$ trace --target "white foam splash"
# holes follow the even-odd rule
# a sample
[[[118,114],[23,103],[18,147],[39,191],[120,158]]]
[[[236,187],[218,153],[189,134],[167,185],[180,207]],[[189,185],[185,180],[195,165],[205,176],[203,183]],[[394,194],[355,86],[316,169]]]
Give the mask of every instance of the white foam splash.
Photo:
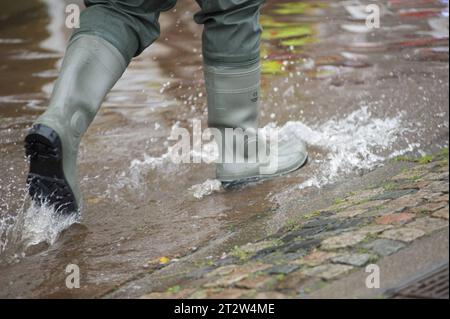
[[[4,251],[9,244],[11,231],[15,223],[15,219],[14,216],[7,215],[5,216],[0,217],[0,254]]]
[[[279,129],[279,135],[280,141],[295,138],[303,139],[309,146],[320,148],[325,155],[323,159],[310,159],[319,165],[313,176],[297,186],[302,189],[309,187],[320,187],[335,182],[341,177],[356,171],[372,169],[387,159],[416,150],[421,146],[417,143],[408,143],[403,149],[398,149],[399,145],[405,142],[404,134],[413,130],[405,126],[402,120],[404,114],[400,113],[394,117],[382,118],[377,118],[372,114],[370,105],[361,105],[359,109],[342,118],[335,117],[321,124],[310,125],[297,121],[289,121]],[[119,181],[120,186],[142,187],[142,178],[151,170],[157,170],[171,162],[173,149],[169,146],[167,152],[159,156],[155,157],[145,154],[143,160],[136,159],[131,162],[128,172],[123,173]],[[201,184],[190,187],[196,198],[202,198],[217,191],[218,187],[213,180],[207,180]],[[204,163],[210,161],[217,155],[213,142],[204,146],[201,156]],[[276,123],[270,123],[261,131],[276,128]],[[191,150],[191,157],[200,155]]]
[[[202,199],[203,197],[208,196],[214,193],[219,192],[223,190],[222,185],[220,181],[215,179],[207,179],[205,182],[191,186],[189,189],[193,194],[194,197],[198,199]]]
[[[55,243],[60,233],[75,223],[79,222],[80,214],[62,214],[54,210],[54,208],[47,205],[38,206],[32,202],[28,207],[23,206],[19,211],[14,214],[7,214],[2,218],[0,218],[0,253],[4,252],[10,245],[19,246],[25,249],[31,246],[43,243],[51,245]]]
[[[156,169],[158,167],[163,165],[169,157],[170,155],[170,148],[169,151],[165,153],[160,156],[155,157],[147,154],[144,154],[144,159],[142,160],[137,159],[133,159],[130,164],[130,171],[133,172],[140,173],[141,169],[144,167],[148,170]]]
[[[44,206],[39,207],[33,204],[25,211],[23,222],[22,233],[22,241],[28,246],[45,242],[51,245],[54,244],[57,239],[59,234],[73,224],[79,221],[79,214],[62,214],[55,211],[52,207]]]
[[[394,146],[406,132],[412,132],[412,130],[404,126],[402,122],[403,114],[387,118],[375,118],[367,105],[363,105],[359,109],[340,119],[333,118],[321,124],[315,125],[310,125],[297,121],[290,121],[280,128],[278,137],[280,141],[296,138],[305,140],[309,146],[319,147],[326,154],[324,159],[315,161],[318,165],[318,169],[313,173],[316,174],[297,186],[301,189],[312,187],[319,188],[339,180],[342,176],[362,169],[366,170],[374,168],[385,160],[413,151],[419,148],[421,144],[415,143],[408,144],[405,148],[394,150]],[[191,186],[195,197],[200,198],[211,194],[215,191],[210,191],[212,181],[208,180],[202,184]],[[277,127],[274,123],[270,123],[261,132]]]
[[[411,151],[420,145],[410,145],[403,150],[389,151],[405,132],[412,131],[402,126],[402,114],[389,118],[382,119],[373,117],[368,106],[363,106],[342,119],[332,119],[322,124],[310,127],[300,122],[288,122],[280,129],[280,135],[302,138],[311,146],[318,147],[326,151],[326,158],[319,162],[319,169],[314,176],[299,185],[300,189],[313,186],[320,187],[335,181],[341,176],[362,169],[371,169],[386,159]]]
[[[114,188],[119,189],[127,186],[133,188],[140,188],[145,181],[143,180],[150,171],[159,169],[171,163],[174,163],[174,158],[178,157],[179,150],[173,146],[168,146],[167,150],[168,151],[158,156],[151,156],[146,153],[143,155],[143,159],[133,159],[127,171],[122,172]],[[192,159],[196,158],[203,163],[212,163],[218,158],[218,152],[217,145],[213,142],[203,142],[200,152],[195,146],[189,152],[189,158]],[[178,124],[175,124],[172,128],[172,130],[176,129]],[[166,143],[168,145],[169,138]]]
[[[65,8],[66,4],[62,1],[58,0],[43,0],[43,1],[47,8],[48,16],[50,17],[50,21],[47,26],[47,30],[50,35],[47,39],[41,42],[40,46],[45,49],[51,50],[53,51],[64,52],[66,44],[66,38],[64,33],[65,21]]]

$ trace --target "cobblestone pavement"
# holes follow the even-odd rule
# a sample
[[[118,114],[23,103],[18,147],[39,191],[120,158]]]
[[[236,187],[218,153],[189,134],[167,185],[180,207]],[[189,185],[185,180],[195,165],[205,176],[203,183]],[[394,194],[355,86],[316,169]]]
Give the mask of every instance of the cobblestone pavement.
[[[276,233],[262,240],[235,247],[230,251],[219,258],[188,272],[183,282],[142,296],[144,298],[301,298],[320,289],[338,279],[343,279],[351,273],[382,258],[389,258],[409,245],[445,228],[449,228],[449,189],[448,148],[434,156],[425,156],[419,159],[396,158],[397,161],[411,161],[415,164],[395,176],[391,177],[377,187],[353,192],[342,198],[338,198],[331,207],[304,215],[299,222],[289,223]]]

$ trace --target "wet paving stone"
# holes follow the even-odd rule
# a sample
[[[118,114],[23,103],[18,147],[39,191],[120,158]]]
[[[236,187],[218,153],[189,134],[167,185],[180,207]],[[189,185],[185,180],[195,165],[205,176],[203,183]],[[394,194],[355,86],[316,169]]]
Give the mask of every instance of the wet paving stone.
[[[412,220],[415,216],[414,214],[410,213],[393,213],[395,214],[390,214],[378,217],[375,222],[378,224],[383,225],[395,225],[404,224]]]
[[[199,268],[192,271],[187,274],[186,276],[191,279],[199,279],[206,276],[210,273],[216,268],[212,266],[207,266],[205,267]]]
[[[380,233],[388,229],[390,229],[394,226],[388,225],[369,225],[359,229],[357,232],[362,234],[369,235],[375,235]]]
[[[247,277],[249,275],[247,274],[231,274],[233,275],[228,275],[220,278],[214,281],[209,282],[203,285],[205,286],[202,287],[209,288],[223,288],[234,285],[237,282]]]
[[[429,234],[435,231],[448,227],[449,225],[448,221],[439,218],[427,217],[423,217],[425,218],[420,218],[408,224],[407,226],[412,228],[421,230],[427,234]]]
[[[257,277],[248,278],[244,279],[236,283],[235,285],[237,288],[252,289],[256,290],[261,289],[271,284],[274,280],[274,278],[270,276],[266,275],[255,276]]]
[[[302,225],[302,229],[311,229],[320,228],[320,229],[324,228],[328,228],[332,226],[335,221],[328,219],[322,218],[324,219],[315,219],[311,221],[309,221]]]
[[[286,245],[282,245],[280,246],[275,247],[270,247],[263,249],[259,251],[254,255],[249,258],[253,260],[255,259],[259,259],[263,258],[263,257],[279,251],[284,247],[286,247]]]
[[[367,212],[367,210],[365,209],[354,209],[350,210],[346,210],[338,213],[336,215],[337,218],[350,218],[358,216]]]
[[[432,215],[433,217],[446,219],[448,222],[449,218],[449,208],[448,206],[444,208],[437,211]]]
[[[261,256],[258,258],[255,257],[251,259],[256,261],[268,264],[277,264],[281,262],[286,260],[286,256],[289,256],[289,254],[284,253],[280,251],[276,251],[272,253],[262,256]],[[306,253],[304,252],[298,252],[298,253],[300,256]]]
[[[233,288],[228,288],[230,289],[225,289],[221,291],[209,293],[210,294],[206,294],[206,297],[194,298],[197,299],[237,299],[245,296],[251,293],[249,290],[245,289]]]
[[[354,218],[349,218],[341,221],[335,225],[334,229],[342,230],[346,229],[359,227],[367,224],[372,221],[372,217],[356,217]]]
[[[274,288],[277,290],[287,290],[294,291],[295,293],[299,292],[302,288],[302,287],[308,279],[307,277],[302,274],[298,271],[291,273],[286,276],[282,279],[277,282]]]
[[[423,205],[416,207],[410,209],[409,212],[416,213],[428,213],[436,211],[447,206],[447,203],[443,201],[439,202],[433,202],[427,203]]]
[[[327,223],[324,223],[324,225],[317,227],[306,228],[296,231],[291,232],[281,237],[281,240],[286,243],[286,242],[290,242],[300,237],[303,238],[313,236],[327,230]]]
[[[424,188],[430,184],[430,181],[427,181],[423,180],[425,181],[411,182],[403,183],[399,184],[397,183],[395,187],[396,190],[410,190],[412,189],[419,190]]]
[[[337,254],[333,252],[329,252],[325,251],[315,250],[303,258],[296,261],[295,262],[301,265],[305,265],[313,267],[324,263],[331,259],[333,257],[337,255]]]
[[[372,255],[368,254],[354,254],[350,253],[348,254],[344,254],[336,256],[331,258],[332,263],[351,265],[349,266],[361,267],[367,264],[373,257]]]
[[[327,209],[325,210],[323,210],[319,212],[318,216],[316,216],[316,218],[321,219],[322,219],[333,216],[335,214],[335,210]]]
[[[364,245],[363,244],[363,248],[369,249],[373,251],[377,254],[383,256],[388,256],[395,253],[406,246],[405,244],[399,241],[392,240],[386,239],[378,239]]]
[[[287,261],[297,260],[307,255],[308,252],[304,250],[300,250],[295,253],[287,253],[283,255],[283,259]]]
[[[275,241],[261,241],[259,242],[253,243],[249,243],[240,247],[240,249],[244,252],[248,254],[255,254],[259,252],[267,249],[272,250],[270,249],[276,250],[277,242]]]
[[[214,288],[216,289],[200,289],[188,296],[188,299],[204,299],[208,298],[209,295],[220,292],[220,289]]]
[[[376,209],[381,206],[389,202],[391,200],[387,199],[380,200],[382,199],[378,200],[373,200],[357,205],[352,207],[352,209],[358,210],[362,209],[363,210],[371,210]]]
[[[261,292],[256,294],[251,298],[258,299],[290,299],[291,297],[282,293],[273,291],[269,291],[271,292]]]
[[[426,173],[425,168],[419,169],[416,168],[416,169],[409,170],[401,173],[397,175],[392,178],[393,181],[410,181],[411,179],[415,179],[423,177]]]
[[[228,275],[234,272],[238,269],[238,266],[236,265],[226,265],[228,266],[224,266],[217,268],[206,275],[207,277],[224,276]]]
[[[331,218],[327,220],[326,226],[327,235],[330,235],[332,231],[333,232],[338,232],[336,233],[352,230],[350,229],[356,228],[369,223],[372,219],[371,217],[354,217],[352,218]]]
[[[432,172],[427,174],[423,177],[425,180],[438,181],[448,181],[449,179],[449,173],[447,172],[440,172],[438,173]]]
[[[307,276],[314,277],[318,277],[325,280],[330,280],[345,274],[352,270],[354,267],[348,265],[332,264],[324,264],[326,265],[322,265],[307,269],[303,270],[302,273]]]
[[[321,248],[327,250],[332,250],[349,247],[353,246],[361,242],[365,239],[367,235],[354,231],[356,232],[351,232],[345,233],[340,235],[325,239],[321,244]]]
[[[449,202],[449,194],[447,194],[435,193],[434,195],[430,197],[430,201],[435,203],[444,202],[448,204]]]
[[[384,231],[392,227],[393,226],[387,225],[369,225],[371,226],[366,226],[354,231],[348,232],[335,236],[327,238],[321,243],[321,248],[325,250],[333,250],[343,248],[352,247],[366,239],[367,236],[371,235],[375,235]]]
[[[415,189],[408,189],[404,190],[400,190],[388,191],[384,193],[379,195],[372,198],[372,200],[393,200],[410,194],[414,194],[418,191]]]
[[[394,212],[398,212],[402,211],[407,208],[410,208],[418,206],[422,204],[423,204],[424,200],[418,196],[417,195],[418,193],[401,197],[400,197],[390,202],[386,205],[385,205],[387,210],[391,210]]]
[[[320,239],[312,239],[308,240],[303,240],[290,244],[284,251],[287,253],[294,253],[300,250],[307,251],[312,249],[320,245],[321,241]]]
[[[423,189],[425,190],[435,192],[441,192],[447,194],[449,193],[449,182],[447,181],[436,181],[432,183],[425,188]]]
[[[192,289],[183,289],[178,292],[174,293],[175,292],[154,292],[141,296],[140,299],[182,299],[186,298],[190,295],[196,290]]]
[[[405,228],[401,228],[388,230],[384,232],[380,235],[381,238],[396,240],[404,242],[411,242],[425,235],[425,232],[419,229],[409,228],[403,227]]]
[[[215,261],[214,260],[214,265],[217,267],[231,265],[235,264],[239,262],[239,260],[237,257],[231,256],[227,256],[227,257],[219,259]]]
[[[274,275],[275,274],[281,274],[286,275],[291,273],[299,269],[301,267],[298,265],[286,264],[288,265],[278,265],[271,268],[267,270],[267,273],[270,274]]]
[[[302,226],[302,229],[297,231],[286,234],[281,240],[286,243],[285,245],[277,248],[276,251],[285,247],[291,252],[295,250],[296,243],[291,243],[291,241],[307,241],[308,243],[313,239],[321,239],[324,237],[330,237],[366,224],[373,219],[370,217],[366,217],[360,218],[357,217],[353,218],[342,219],[332,218],[311,221]],[[296,249],[303,248],[300,247]]]
[[[373,189],[365,190],[357,192],[351,196],[346,198],[346,201],[356,203],[363,201],[368,200],[383,193],[384,191],[385,190],[381,187]]]

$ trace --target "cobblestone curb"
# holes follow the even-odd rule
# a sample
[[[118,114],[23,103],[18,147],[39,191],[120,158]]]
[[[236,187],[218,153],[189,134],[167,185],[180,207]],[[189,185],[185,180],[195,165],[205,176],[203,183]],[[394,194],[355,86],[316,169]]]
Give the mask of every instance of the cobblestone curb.
[[[448,149],[438,155],[415,160],[412,168],[407,169],[374,188],[361,190],[336,200],[335,204],[323,210],[303,214],[299,222],[285,227],[275,234],[260,241],[236,247],[220,258],[186,276],[191,280],[181,286],[172,286],[163,291],[146,294],[141,298],[300,298],[349,273],[376,261],[396,253],[413,242],[449,226],[449,186]],[[402,158],[396,160],[411,160]]]

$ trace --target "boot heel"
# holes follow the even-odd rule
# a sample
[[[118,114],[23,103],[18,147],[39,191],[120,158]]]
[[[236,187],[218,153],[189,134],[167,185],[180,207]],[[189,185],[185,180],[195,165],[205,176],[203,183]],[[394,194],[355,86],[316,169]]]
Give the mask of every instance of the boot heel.
[[[35,124],[25,138],[25,152],[29,159],[30,167],[27,182],[30,197],[39,205],[45,204],[54,207],[58,212],[67,213],[76,212],[78,208],[76,202],[74,195],[66,179],[63,168],[63,157],[61,141],[57,133],[49,127],[41,124]]]

